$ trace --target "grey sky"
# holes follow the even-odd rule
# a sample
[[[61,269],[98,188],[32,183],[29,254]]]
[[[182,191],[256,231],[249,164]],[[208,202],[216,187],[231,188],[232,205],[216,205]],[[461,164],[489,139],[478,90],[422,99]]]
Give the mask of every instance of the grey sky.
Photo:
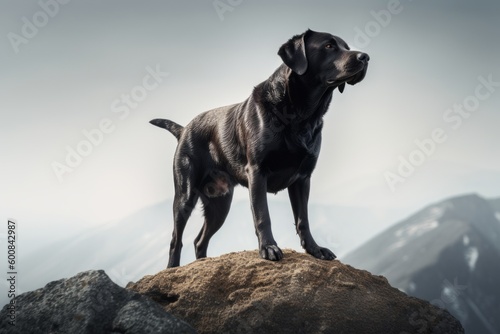
[[[47,227],[55,228],[54,238],[79,229],[127,216],[139,209],[173,196],[171,166],[176,142],[172,136],[149,125],[150,118],[163,117],[185,124],[198,113],[219,106],[241,101],[249,95],[253,86],[266,79],[281,62],[276,53],[281,43],[309,28],[339,35],[351,45],[369,53],[372,58],[366,79],[355,87],[348,86],[342,95],[336,92],[325,122],[322,154],[313,177],[312,202],[369,208],[379,211],[383,221],[385,209],[408,209],[408,214],[431,202],[459,193],[476,192],[484,196],[500,196],[499,123],[500,87],[496,86],[470,113],[459,125],[442,117],[457,104],[472,103],[481,78],[500,82],[500,25],[500,3],[493,1],[401,1],[397,7],[393,1],[244,1],[219,14],[211,1],[73,1],[53,7],[54,1],[44,1],[55,14],[25,42],[13,48],[12,33],[23,36],[24,17],[33,24],[34,17],[43,23],[43,10],[38,2],[21,2],[9,0],[0,4],[1,63],[0,94],[0,153],[0,205],[1,219],[16,218],[24,224],[23,232],[28,240]],[[436,128],[442,129],[446,138],[402,183],[396,183],[393,192],[386,181],[387,172],[397,173],[400,155],[407,159],[418,149],[415,140],[426,140]],[[104,119],[111,128],[72,172],[63,174],[61,183],[53,169],[53,162],[65,164],[68,146],[75,150],[86,138],[82,131],[96,129]],[[146,75],[157,68],[168,73],[125,115],[122,94],[140,93]],[[236,199],[247,199],[247,191],[239,188]],[[360,30],[369,38],[360,37]]]

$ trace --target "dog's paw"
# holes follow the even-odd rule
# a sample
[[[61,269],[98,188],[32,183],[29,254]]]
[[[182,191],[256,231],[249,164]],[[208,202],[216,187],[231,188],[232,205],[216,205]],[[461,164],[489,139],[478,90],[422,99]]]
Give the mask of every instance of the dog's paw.
[[[274,245],[262,245],[260,251],[260,256],[264,259],[270,260],[273,261],[278,261],[282,259],[283,258],[283,254],[281,250],[278,246]]]
[[[326,248],[317,246],[310,249],[305,250],[310,254],[316,258],[324,260],[333,260],[337,257],[336,256],[333,252]]]

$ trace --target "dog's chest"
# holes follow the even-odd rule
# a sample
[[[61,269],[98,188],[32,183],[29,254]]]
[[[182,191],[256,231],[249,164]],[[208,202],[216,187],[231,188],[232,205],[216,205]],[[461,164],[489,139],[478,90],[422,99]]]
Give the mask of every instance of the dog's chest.
[[[267,187],[269,192],[275,193],[286,188],[296,181],[297,179],[310,176],[316,164],[317,157],[309,155],[305,155],[287,154],[283,152],[274,152],[264,162],[264,169],[267,175]]]
[[[315,166],[310,163],[315,163],[317,159],[317,155],[315,150],[296,149],[294,148],[290,150],[287,149],[273,150],[269,152],[263,162],[263,168],[271,173],[282,173],[288,170],[300,173],[308,174],[309,170]]]
[[[279,146],[268,151],[265,158],[262,163],[263,170],[267,172],[268,186],[268,190],[272,192],[276,192],[286,188],[299,178],[303,177],[310,176],[315,167],[320,147],[321,137],[319,133],[306,133],[302,136],[296,134],[295,137],[285,136]]]

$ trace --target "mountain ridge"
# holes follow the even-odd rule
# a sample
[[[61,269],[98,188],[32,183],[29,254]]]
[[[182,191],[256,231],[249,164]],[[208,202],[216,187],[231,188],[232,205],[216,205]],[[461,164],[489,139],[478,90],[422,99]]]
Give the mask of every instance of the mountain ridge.
[[[346,255],[343,260],[347,263],[387,277],[391,284],[413,296],[434,302],[447,309],[463,323],[466,332],[476,333],[496,334],[500,332],[500,323],[495,315],[500,313],[500,290],[495,282],[500,281],[500,246],[500,223],[496,209],[497,199],[487,200],[475,194],[466,194],[434,203],[385,230],[357,249]]]

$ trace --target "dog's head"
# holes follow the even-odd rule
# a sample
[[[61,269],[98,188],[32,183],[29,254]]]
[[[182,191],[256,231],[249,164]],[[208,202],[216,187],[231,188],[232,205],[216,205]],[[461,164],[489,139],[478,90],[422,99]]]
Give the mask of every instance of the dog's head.
[[[342,94],[346,83],[352,85],[358,83],[365,77],[369,60],[368,54],[357,51],[352,51],[344,40],[328,33],[316,32],[308,29],[305,33],[292,37],[289,41],[282,45],[278,52],[284,63],[294,72],[300,76],[306,76],[322,85],[330,87],[337,87]]]

